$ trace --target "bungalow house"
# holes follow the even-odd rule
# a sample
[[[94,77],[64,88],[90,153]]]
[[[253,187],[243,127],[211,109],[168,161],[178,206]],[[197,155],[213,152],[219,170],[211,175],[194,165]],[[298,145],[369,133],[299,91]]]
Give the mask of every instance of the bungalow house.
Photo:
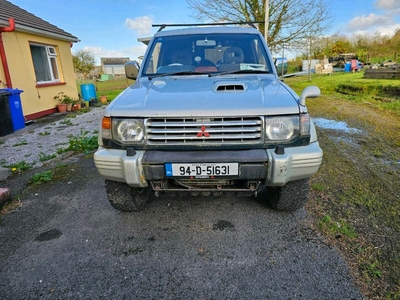
[[[0,88],[10,88],[24,90],[20,95],[23,113],[26,120],[30,120],[56,112],[57,101],[53,98],[60,92],[75,98],[79,97],[76,85],[74,69],[72,59],[71,48],[73,44],[79,41],[77,37],[53,25],[6,0],[0,0]]]

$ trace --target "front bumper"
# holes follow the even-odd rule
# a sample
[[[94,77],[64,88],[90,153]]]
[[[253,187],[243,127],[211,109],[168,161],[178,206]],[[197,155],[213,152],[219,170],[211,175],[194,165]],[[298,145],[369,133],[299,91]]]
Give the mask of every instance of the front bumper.
[[[183,151],[137,151],[132,155],[127,155],[127,150],[108,149],[100,146],[94,155],[95,164],[101,176],[107,179],[124,182],[133,187],[148,187],[149,181],[166,179],[164,165],[166,162],[173,163],[211,163],[238,162],[240,167],[239,175],[230,178],[236,180],[259,180],[269,186],[280,186],[290,181],[307,178],[316,173],[322,161],[322,151],[317,141],[306,146],[285,148],[283,154],[276,154],[274,149],[232,150],[227,151],[215,150]]]

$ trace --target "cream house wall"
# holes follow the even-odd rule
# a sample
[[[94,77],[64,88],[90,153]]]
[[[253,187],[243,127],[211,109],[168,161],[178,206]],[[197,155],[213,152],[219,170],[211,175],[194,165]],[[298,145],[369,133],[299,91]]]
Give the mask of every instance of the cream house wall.
[[[3,41],[13,88],[17,88],[24,91],[21,95],[22,106],[24,114],[27,119],[32,119],[53,112],[57,103],[53,98],[57,93],[61,92],[75,98],[79,97],[76,85],[71,51],[70,42],[16,31],[10,32],[2,33]],[[37,85],[30,49],[30,42],[44,44],[54,46],[57,52],[57,58],[58,70],[60,77],[60,84]],[[3,67],[0,60],[0,80],[6,83]],[[0,83],[0,88],[4,87]]]

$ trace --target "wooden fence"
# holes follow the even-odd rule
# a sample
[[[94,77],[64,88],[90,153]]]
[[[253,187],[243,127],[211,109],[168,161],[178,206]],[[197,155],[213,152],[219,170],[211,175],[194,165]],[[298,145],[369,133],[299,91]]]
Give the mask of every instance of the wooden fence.
[[[386,79],[400,79],[400,69],[394,69],[383,68],[379,69],[366,69],[364,73],[364,78]]]

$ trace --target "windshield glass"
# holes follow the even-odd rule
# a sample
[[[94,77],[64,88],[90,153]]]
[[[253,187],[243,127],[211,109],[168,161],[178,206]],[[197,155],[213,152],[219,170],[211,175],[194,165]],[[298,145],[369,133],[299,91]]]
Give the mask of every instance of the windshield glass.
[[[258,35],[252,34],[209,34],[205,35],[175,36],[159,37],[152,45],[147,59],[144,63],[142,76],[155,76],[163,74],[169,74],[185,72],[189,74],[227,72],[243,70],[251,70],[268,72],[271,70],[265,49]]]

